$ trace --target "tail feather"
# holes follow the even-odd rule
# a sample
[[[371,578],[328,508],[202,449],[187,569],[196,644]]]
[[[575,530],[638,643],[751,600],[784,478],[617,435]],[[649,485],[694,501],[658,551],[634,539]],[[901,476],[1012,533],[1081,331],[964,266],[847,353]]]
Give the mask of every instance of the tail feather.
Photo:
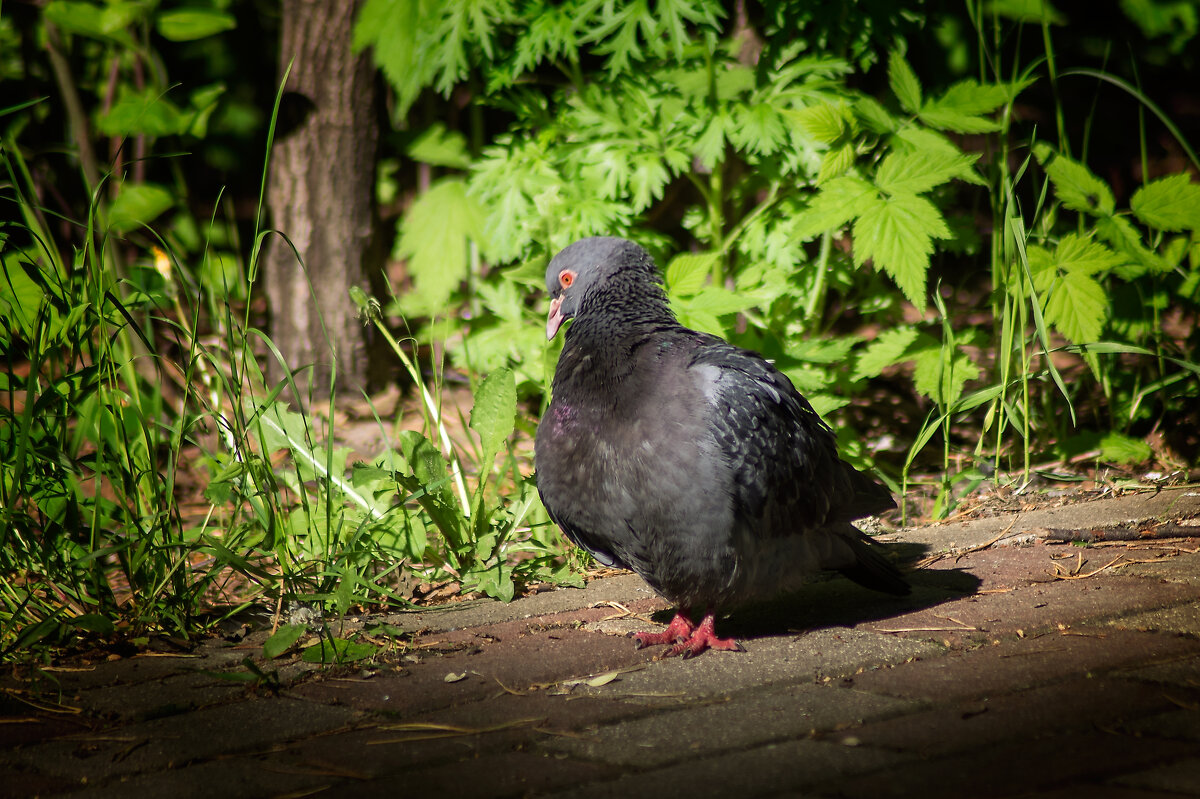
[[[883,556],[877,545],[855,528],[854,535],[845,537],[855,555],[856,563],[838,570],[844,576],[867,588],[899,596],[908,595],[911,591],[911,586],[898,569]]]

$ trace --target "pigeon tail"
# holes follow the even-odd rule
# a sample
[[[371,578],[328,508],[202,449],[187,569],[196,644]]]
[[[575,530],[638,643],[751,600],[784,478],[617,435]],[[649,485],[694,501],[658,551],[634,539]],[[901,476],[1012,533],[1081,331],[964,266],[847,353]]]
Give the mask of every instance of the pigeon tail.
[[[855,528],[847,524],[853,532],[847,531],[845,539],[855,554],[856,560],[854,564],[838,569],[842,575],[864,587],[898,596],[910,595],[911,586],[897,568],[883,556],[874,543]]]

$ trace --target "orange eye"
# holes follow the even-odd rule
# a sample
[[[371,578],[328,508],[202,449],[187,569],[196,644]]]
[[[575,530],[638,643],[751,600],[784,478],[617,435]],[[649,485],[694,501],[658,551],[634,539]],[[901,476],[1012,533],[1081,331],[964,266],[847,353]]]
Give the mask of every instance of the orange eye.
[[[570,287],[574,281],[575,277],[575,273],[570,271],[565,271],[560,274],[559,278],[561,286],[565,289]]]

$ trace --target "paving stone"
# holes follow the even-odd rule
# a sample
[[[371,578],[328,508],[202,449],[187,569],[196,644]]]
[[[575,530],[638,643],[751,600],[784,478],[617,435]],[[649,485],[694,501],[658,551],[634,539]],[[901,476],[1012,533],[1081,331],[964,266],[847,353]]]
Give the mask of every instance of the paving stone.
[[[1154,563],[1134,564],[1121,569],[1123,574],[1172,582],[1180,582],[1195,586],[1200,584],[1200,552],[1193,552],[1163,559]]]
[[[929,643],[902,639],[850,629],[841,628],[820,630],[793,636],[756,639],[746,642],[747,651],[739,653],[711,652],[694,659],[669,658],[654,663],[653,667],[622,674],[614,681],[599,687],[580,686],[578,692],[653,704],[676,704],[692,698],[730,695],[756,685],[809,683],[858,671],[936,654],[941,648]]]
[[[192,672],[131,684],[121,684],[82,691],[72,701],[90,713],[121,720],[145,720],[183,713],[197,708],[226,702],[246,692],[246,686],[219,680],[208,674]]]
[[[369,680],[321,680],[297,686],[289,692],[296,697],[372,710],[392,715],[405,716],[491,697],[511,691],[527,691],[538,685],[548,688],[563,681],[615,670],[643,667],[653,655],[637,649],[626,639],[571,628],[536,630],[524,623],[524,631],[498,638],[481,637],[470,649],[449,651],[441,655],[425,653],[421,662],[405,666],[401,673],[382,674]]]
[[[656,597],[652,590],[637,575],[627,574],[589,582],[584,589],[564,589],[536,594],[507,604],[489,600],[453,604],[386,615],[382,620],[405,631],[411,632],[421,630],[434,631],[453,630],[576,610],[615,600],[624,604],[639,599],[653,599],[660,607],[666,607],[666,602]]]
[[[1173,488],[1100,500],[1043,508],[1016,514],[1007,514],[995,517],[934,525],[902,531],[899,536],[902,540],[921,543],[935,552],[978,545],[989,541],[1003,531],[1015,536],[1039,528],[1075,529],[1086,530],[1107,525],[1150,520],[1164,520],[1193,517],[1200,512],[1200,492],[1187,488]]]
[[[1148,791],[1115,785],[1090,783],[1085,786],[1079,784],[1065,788],[1041,792],[1022,794],[1023,799],[1078,799],[1082,797],[1089,799],[1183,799],[1183,795],[1174,793],[1166,793],[1159,791]]]
[[[986,646],[967,652],[954,652],[944,657],[920,660],[856,675],[852,681],[853,687],[900,697],[933,701],[949,701],[1007,693],[1088,673],[1100,673],[1133,663],[1143,664],[1173,660],[1200,652],[1200,641],[1183,637],[1119,630],[1086,634],[1049,634],[1034,638],[1004,641],[994,646]]]
[[[844,730],[834,735],[835,740],[851,739],[867,745],[914,752],[924,755],[944,755],[971,749],[980,749],[1008,741],[1024,740],[1035,746],[1081,729],[1118,727],[1131,733],[1139,730],[1144,716],[1177,707],[1175,701],[1200,698],[1200,691],[1172,700],[1159,686],[1114,679],[1077,677],[1061,682],[1011,694],[957,702]]]
[[[1200,688],[1200,656],[1185,655],[1148,665],[1138,665],[1116,671],[1114,675],[1128,678],[1182,686],[1186,688]]]
[[[1200,600],[1200,589],[1189,585],[1158,583],[1135,577],[1099,576],[1079,581],[1029,581],[1027,574],[1025,583],[1018,577],[996,583],[985,579],[984,584],[994,586],[985,590],[999,591],[965,598],[949,604],[925,609],[862,625],[863,629],[882,631],[905,637],[935,640],[954,645],[1014,635],[1019,631],[1030,634],[1143,610],[1182,605]],[[1022,573],[1024,555],[1013,556],[1005,553],[989,553],[990,569],[1006,563],[1014,574]],[[968,568],[976,569],[973,557],[962,562]]]
[[[599,765],[523,752],[512,752],[504,754],[469,757],[460,761],[413,769],[393,777],[380,778],[359,784],[348,785],[333,795],[376,796],[392,799],[397,796],[456,796],[485,798],[490,797],[545,796],[561,791],[570,796],[584,796],[591,786],[611,775],[609,768]]]
[[[1174,703],[1187,706],[1122,724],[1120,730],[1131,734],[1158,737],[1174,738],[1184,740],[1200,741],[1200,703],[1185,702],[1183,698],[1164,692],[1162,695]]]
[[[802,738],[814,732],[908,711],[918,706],[914,703],[858,692],[812,685],[802,685],[749,693],[729,699],[673,711],[659,712],[643,718],[606,725],[590,735],[566,737],[549,740],[544,745],[548,750],[564,752],[583,759],[605,762],[620,766],[647,767],[661,766],[683,759],[706,758],[725,751],[745,749],[791,738]]]
[[[378,719],[350,731],[296,741],[271,754],[272,761],[284,768],[308,764],[341,769],[371,780],[391,774],[403,775],[406,779],[413,769],[469,758],[473,759],[534,748],[542,742],[592,732],[601,724],[613,722],[645,710],[623,703],[586,697],[555,696],[542,693],[527,696],[505,695],[405,719]]]
[[[1200,757],[1193,757],[1174,763],[1157,767],[1133,774],[1121,776],[1114,780],[1116,784],[1155,791],[1166,791],[1188,796],[1200,796]]]
[[[17,750],[0,759],[0,765],[11,759],[49,775],[73,780],[96,782],[103,778],[149,770],[169,769],[220,755],[271,747],[281,742],[343,727],[359,717],[351,710],[284,698],[254,700],[202,709],[189,713],[86,734],[79,734]]]
[[[869,772],[904,761],[905,755],[862,747],[852,747],[816,740],[792,740],[747,750],[700,758],[657,769],[632,773],[607,767],[612,779],[606,782],[593,782],[550,795],[583,799],[598,797],[642,797],[695,799],[699,796],[756,796],[801,790],[821,781]]]
[[[167,768],[143,774],[122,774],[96,784],[86,785],[69,795],[74,799],[127,799],[131,797],[169,797],[173,799],[213,799],[216,795],[223,799],[258,799],[269,796],[349,795],[338,792],[326,793],[340,784],[354,783],[339,774],[317,767],[284,770],[273,766],[260,757],[235,757],[197,763],[180,768]]]
[[[1038,791],[1072,788],[1075,792],[1066,795],[1089,796],[1093,784],[1125,774],[1156,769],[1192,754],[1195,745],[1187,742],[1146,739],[1093,730],[1059,737],[1051,741],[1017,741],[974,749],[948,757],[907,759],[894,766],[863,776],[847,778],[816,787],[814,794],[852,799],[872,799],[919,796],[931,799],[970,797],[981,799],[1032,794]]]
[[[1173,632],[1187,634],[1196,634],[1200,629],[1200,604],[1188,604],[1138,613],[1108,621],[1109,626],[1125,629],[1161,632]]]

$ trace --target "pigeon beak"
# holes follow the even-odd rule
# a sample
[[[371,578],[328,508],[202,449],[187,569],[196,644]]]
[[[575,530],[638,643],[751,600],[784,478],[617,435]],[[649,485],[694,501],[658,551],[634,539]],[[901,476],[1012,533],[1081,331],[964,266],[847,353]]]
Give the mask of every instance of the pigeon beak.
[[[546,332],[547,340],[553,340],[559,328],[565,319],[561,311],[561,305],[563,301],[563,297],[559,296],[551,301],[546,327]]]

